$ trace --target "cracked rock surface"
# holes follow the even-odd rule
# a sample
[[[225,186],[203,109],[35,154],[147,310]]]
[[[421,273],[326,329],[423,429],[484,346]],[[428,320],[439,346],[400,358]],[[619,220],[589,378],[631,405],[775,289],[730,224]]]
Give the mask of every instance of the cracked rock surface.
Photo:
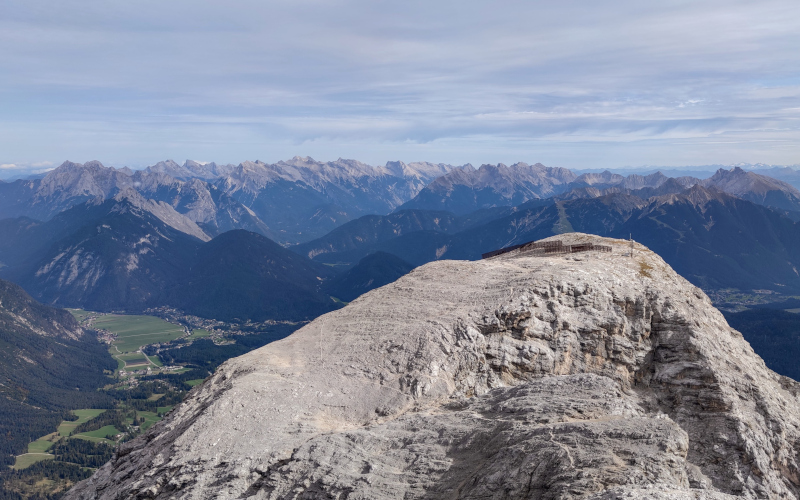
[[[628,242],[574,233],[557,237],[566,243],[587,242],[612,246],[613,251],[548,256],[515,252],[479,262],[441,261],[422,266],[394,283],[367,293],[343,309],[324,315],[287,338],[225,363],[161,422],[120,450],[116,457],[66,494],[68,499],[166,498],[351,499],[662,499],[799,498],[800,384],[771,372],[737,331],[731,329],[703,292],[679,276],[656,255],[638,244],[631,257]]]

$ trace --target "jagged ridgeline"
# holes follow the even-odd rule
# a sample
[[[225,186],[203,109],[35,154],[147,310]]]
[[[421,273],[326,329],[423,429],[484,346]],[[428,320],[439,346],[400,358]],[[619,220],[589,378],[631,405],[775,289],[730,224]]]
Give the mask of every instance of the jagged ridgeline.
[[[536,164],[466,166],[392,162],[375,167],[351,160],[318,162],[306,157],[276,163],[244,162],[239,165],[161,162],[143,171],[105,167],[98,162],[65,163],[41,178],[0,183],[0,219],[0,240],[0,276],[20,284],[38,300],[54,305],[100,311],[140,312],[152,307],[173,307],[195,315],[228,321],[308,320],[369,289],[399,274],[404,265],[389,262],[388,253],[413,266],[441,259],[477,259],[485,252],[575,230],[610,237],[633,237],[658,252],[679,273],[705,290],[769,290],[784,295],[800,294],[800,228],[800,192],[789,184],[739,168],[720,170],[710,178],[668,177],[660,173],[623,176],[608,172],[578,175],[568,170]],[[354,269],[363,258],[384,251],[381,266],[373,258]],[[237,264],[225,256],[237,251]],[[299,259],[279,246],[307,258]]]
[[[66,311],[45,306],[36,302],[18,286],[0,279],[0,350],[3,354],[0,358],[0,416],[0,464],[13,465],[15,456],[26,452],[29,442],[53,431],[71,409],[86,408],[109,408],[112,404],[112,398],[96,390],[109,382],[103,370],[114,370],[117,364],[104,346],[82,330],[71,314]]]
[[[123,446],[114,459],[68,493],[66,498],[221,498],[506,499],[577,498],[607,500],[620,498],[677,499],[796,498],[800,495],[800,383],[771,372],[737,331],[732,329],[704,293],[674,272],[659,256],[640,244],[575,233],[558,236],[564,247],[588,249],[579,253],[547,253],[545,245],[519,249],[480,261],[441,261],[421,266],[395,282],[362,295],[347,306],[319,318],[288,337],[225,363],[147,434]]]

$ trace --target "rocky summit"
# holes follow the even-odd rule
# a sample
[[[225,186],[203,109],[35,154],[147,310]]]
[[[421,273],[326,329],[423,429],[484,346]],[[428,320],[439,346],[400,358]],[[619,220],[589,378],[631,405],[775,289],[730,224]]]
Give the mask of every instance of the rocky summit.
[[[737,331],[733,330],[702,291],[687,282],[647,248],[621,241],[574,233],[555,237],[565,244],[592,243],[611,247],[611,252],[545,254],[543,248],[514,251],[483,261],[440,261],[420,267],[398,281],[363,295],[344,308],[322,316],[288,338],[229,361],[147,434],[121,447],[115,458],[69,492],[65,498],[464,499],[672,499],[797,498],[800,494],[800,384],[770,371]]]

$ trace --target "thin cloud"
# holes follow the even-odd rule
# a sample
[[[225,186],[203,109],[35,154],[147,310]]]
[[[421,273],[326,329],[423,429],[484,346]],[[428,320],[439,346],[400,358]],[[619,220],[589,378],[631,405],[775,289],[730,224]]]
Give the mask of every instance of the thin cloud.
[[[322,158],[353,157],[374,163],[395,159],[482,163],[522,159],[575,167],[601,162],[605,165],[750,162],[795,163],[800,155],[800,51],[800,4],[786,0],[682,2],[449,2],[406,2],[334,1],[197,3],[186,0],[115,3],[69,0],[57,2],[9,0],[0,23],[0,103],[0,146],[8,157],[32,164],[42,158],[101,158],[107,163],[143,165],[168,157],[202,157],[222,162],[311,154]],[[757,144],[772,133],[781,146],[772,152],[758,146],[726,149],[715,139],[732,136],[737,144]],[[673,140],[681,140],[685,151],[675,151]]]

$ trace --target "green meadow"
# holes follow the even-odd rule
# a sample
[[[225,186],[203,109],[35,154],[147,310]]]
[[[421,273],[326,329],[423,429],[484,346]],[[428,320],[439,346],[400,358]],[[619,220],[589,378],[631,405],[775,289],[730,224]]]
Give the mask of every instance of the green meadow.
[[[79,425],[93,418],[106,411],[105,409],[79,409],[72,412],[79,417],[77,421],[62,421],[61,425],[58,428],[58,435],[62,437],[66,437]]]
[[[53,459],[54,455],[42,453],[40,454],[25,454],[17,456],[14,466],[12,468],[17,470],[26,468],[35,463],[44,460]]]
[[[208,337],[212,334],[209,330],[203,329],[194,329],[191,334],[193,338],[203,338]]]
[[[38,439],[28,444],[28,453],[45,453],[53,444],[59,437],[56,432],[48,435]]]
[[[120,352],[125,353],[134,352],[149,344],[172,341],[184,335],[184,328],[156,317],[139,315],[124,315],[110,314],[97,317],[94,321],[95,328],[108,330],[118,336],[113,344]]]
[[[139,419],[144,418],[145,422],[141,424],[142,431],[149,429],[152,425],[161,420],[156,413],[152,412],[142,411],[137,412]]]

